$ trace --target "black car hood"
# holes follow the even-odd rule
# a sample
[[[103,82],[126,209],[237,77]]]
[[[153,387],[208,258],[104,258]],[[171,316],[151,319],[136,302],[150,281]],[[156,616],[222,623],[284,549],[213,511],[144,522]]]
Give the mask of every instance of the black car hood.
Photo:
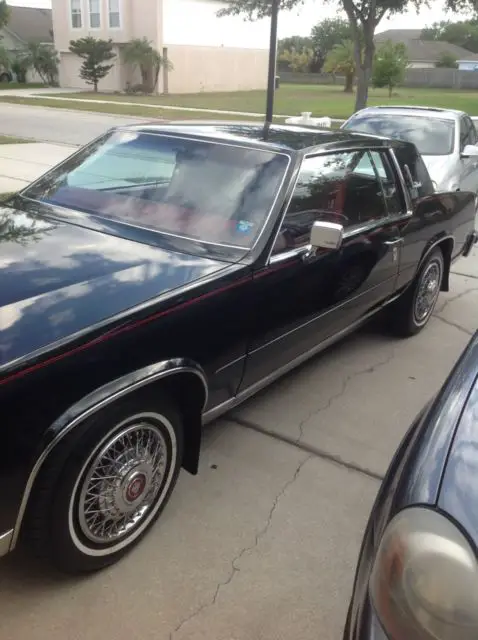
[[[147,245],[64,222],[52,221],[9,208],[0,208],[0,367],[36,351],[147,300],[181,287],[225,268],[227,263]]]

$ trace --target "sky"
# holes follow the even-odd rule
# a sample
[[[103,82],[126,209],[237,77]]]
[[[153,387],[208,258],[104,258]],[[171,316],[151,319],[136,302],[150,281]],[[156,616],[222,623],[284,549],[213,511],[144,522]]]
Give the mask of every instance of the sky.
[[[310,34],[311,27],[321,19],[337,17],[336,4],[332,3],[328,7],[326,2],[318,9],[318,0],[306,0],[303,6],[298,10],[282,13],[279,19],[279,37],[284,37],[292,35],[302,35],[306,36]],[[414,9],[402,14],[383,20],[375,31],[379,32],[393,28],[422,28],[438,21],[450,19],[461,19],[457,14],[448,14],[443,11],[443,0],[431,0],[429,9],[424,9],[417,14]],[[52,3],[48,0],[9,0],[9,4],[16,6],[30,6],[50,8]]]

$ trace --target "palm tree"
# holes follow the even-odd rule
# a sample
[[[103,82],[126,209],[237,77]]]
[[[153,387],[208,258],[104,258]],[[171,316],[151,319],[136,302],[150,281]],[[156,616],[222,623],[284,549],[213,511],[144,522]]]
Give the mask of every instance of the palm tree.
[[[58,71],[58,55],[54,48],[50,45],[33,42],[28,42],[24,54],[25,64],[34,69],[44,83],[50,85],[55,85],[57,81]]]
[[[356,68],[354,54],[354,44],[352,40],[344,40],[343,42],[334,46],[327,56],[324,65],[324,71],[327,73],[339,73],[345,75],[345,83],[344,92],[353,93],[353,85],[356,72]]]
[[[123,51],[124,61],[129,64],[134,68],[139,68],[141,74],[143,90],[151,94],[156,88],[160,71],[163,67],[169,70],[173,68],[172,64],[157,51],[146,37],[142,38],[135,38],[129,41],[125,46]]]
[[[0,0],[0,28],[1,28],[7,25],[9,21],[11,12],[10,8],[8,5],[6,0]]]

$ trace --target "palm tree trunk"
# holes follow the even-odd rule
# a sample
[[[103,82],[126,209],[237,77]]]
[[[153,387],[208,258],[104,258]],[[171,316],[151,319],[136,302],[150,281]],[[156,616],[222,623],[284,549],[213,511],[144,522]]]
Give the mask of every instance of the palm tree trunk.
[[[344,92],[347,93],[353,93],[354,74],[350,73],[349,73],[345,75],[345,81]]]

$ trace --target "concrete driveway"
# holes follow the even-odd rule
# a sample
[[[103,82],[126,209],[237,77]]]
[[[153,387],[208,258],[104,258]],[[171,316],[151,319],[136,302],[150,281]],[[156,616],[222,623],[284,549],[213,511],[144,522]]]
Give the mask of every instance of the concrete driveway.
[[[411,340],[396,341],[369,327],[322,354],[207,430],[199,477],[182,474],[172,500],[159,523],[136,550],[115,567],[94,576],[72,580],[45,573],[17,554],[0,564],[0,639],[14,640],[204,640],[340,640],[361,535],[380,480],[401,437],[420,408],[439,387],[478,324],[478,250],[472,257],[457,262],[450,294],[442,294],[434,317],[424,332]]]

